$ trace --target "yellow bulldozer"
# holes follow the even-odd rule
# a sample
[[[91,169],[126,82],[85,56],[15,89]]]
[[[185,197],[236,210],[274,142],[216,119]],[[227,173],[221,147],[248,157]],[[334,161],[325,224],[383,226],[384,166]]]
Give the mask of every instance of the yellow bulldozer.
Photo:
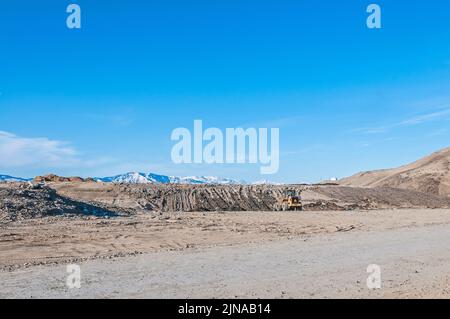
[[[275,210],[278,211],[302,211],[303,209],[301,195],[301,191],[299,191],[292,189],[288,189],[283,192],[283,195],[275,205]]]

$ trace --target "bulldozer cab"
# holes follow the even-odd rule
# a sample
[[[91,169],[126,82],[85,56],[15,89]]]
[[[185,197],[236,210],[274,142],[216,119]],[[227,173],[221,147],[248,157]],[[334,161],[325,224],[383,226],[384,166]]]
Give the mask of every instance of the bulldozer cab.
[[[292,190],[287,190],[284,192],[284,196],[287,197],[299,197],[299,193],[295,190],[290,189]]]
[[[300,193],[299,191],[292,189],[288,189],[283,192],[283,196],[281,198],[278,203],[275,204],[275,210],[282,211],[298,211],[303,209],[302,204]]]

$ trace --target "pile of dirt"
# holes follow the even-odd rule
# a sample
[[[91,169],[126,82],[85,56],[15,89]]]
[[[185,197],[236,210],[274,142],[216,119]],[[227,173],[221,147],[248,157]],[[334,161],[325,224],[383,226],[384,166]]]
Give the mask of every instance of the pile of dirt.
[[[81,215],[114,216],[118,214],[128,215],[143,212],[197,212],[220,211],[273,211],[286,189],[294,189],[301,192],[305,211],[335,211],[404,208],[450,208],[450,198],[438,195],[443,188],[441,183],[438,188],[429,188],[432,183],[423,186],[424,176],[420,178],[422,182],[417,184],[422,191],[408,189],[404,184],[396,184],[397,188],[382,186],[381,182],[394,181],[390,179],[378,180],[375,187],[355,187],[328,185],[210,185],[152,184],[119,184],[95,182],[91,183],[81,178],[67,178],[51,175],[35,178],[38,184],[22,183],[0,184],[0,221],[5,221],[60,215]],[[424,161],[421,165],[417,164],[416,172],[424,167],[429,167],[429,161]],[[433,158],[442,165],[445,161],[442,154]]]
[[[315,187],[314,192],[325,196],[340,206],[350,210],[355,209],[377,209],[400,208],[450,208],[450,198],[432,194],[417,191],[386,187],[368,188],[344,187]]]
[[[103,206],[88,204],[90,203],[76,201],[59,195],[54,189],[26,183],[19,183],[15,184],[4,184],[0,186],[0,222],[6,222],[27,219],[51,216],[70,215],[84,215],[107,216],[118,216],[122,210],[113,211]]]
[[[42,176],[38,176],[33,179],[33,182],[37,183],[54,182],[94,182],[96,181],[92,178],[86,178],[86,179],[79,177],[64,177],[53,174],[47,174],[49,175]]]
[[[188,212],[195,211],[239,211],[272,210],[277,197],[281,195],[281,189],[277,187],[267,186],[233,185],[191,185],[169,184],[120,184],[98,183],[60,183],[51,185],[61,194],[79,200],[97,201],[105,204],[145,211],[184,211]]]
[[[344,179],[339,182],[340,185],[358,187],[387,187],[414,190],[437,195],[450,196],[450,148],[446,148],[411,164],[400,167],[399,168],[373,171],[363,172]]]
[[[372,209],[395,208],[450,208],[450,199],[435,195],[399,189],[383,188],[374,189],[333,186],[316,186],[312,187],[295,185],[288,186],[264,185],[172,185],[150,184],[143,185],[92,183],[60,183],[52,185],[60,194],[81,201],[97,202],[107,205],[112,205],[137,211],[183,212],[208,211],[272,211],[286,189],[295,189],[302,191],[302,197],[305,209],[310,211]]]

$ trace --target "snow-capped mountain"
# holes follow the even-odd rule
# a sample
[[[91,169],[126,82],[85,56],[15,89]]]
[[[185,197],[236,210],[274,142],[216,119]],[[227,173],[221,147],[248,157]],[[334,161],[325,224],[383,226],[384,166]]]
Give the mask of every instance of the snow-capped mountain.
[[[23,178],[15,177],[7,175],[0,175],[0,182],[24,182],[29,181],[32,179],[27,179]]]
[[[167,184],[171,183],[176,184],[242,184],[246,182],[242,181],[239,181],[227,178],[223,178],[212,176],[197,176],[181,177],[161,175],[150,173],[131,172],[124,174],[110,177],[96,178],[97,181],[108,183],[124,183],[137,184],[158,183]]]
[[[108,183],[125,183],[136,184],[157,183],[170,183],[170,178],[167,176],[154,174],[150,173],[145,173],[131,172],[129,173],[123,174],[110,177],[96,178],[97,181]]]
[[[247,182],[232,179],[213,176],[191,176],[185,177],[169,176],[150,173],[131,172],[129,173],[107,177],[102,177],[94,178],[97,182],[112,183],[142,184],[220,184],[224,185],[243,184],[247,184]],[[6,175],[0,175],[0,182],[25,182],[33,180],[18,177],[14,177]]]

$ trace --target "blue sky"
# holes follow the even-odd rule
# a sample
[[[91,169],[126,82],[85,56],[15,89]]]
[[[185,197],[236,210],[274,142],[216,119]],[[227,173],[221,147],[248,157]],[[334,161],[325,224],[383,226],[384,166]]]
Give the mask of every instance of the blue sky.
[[[101,176],[134,171],[142,171],[173,175],[215,175],[251,180],[268,179],[279,182],[311,182],[332,177],[342,177],[364,170],[398,166],[450,145],[450,2],[436,0],[398,1],[373,1],[382,7],[382,30],[369,30],[366,25],[368,1],[147,1],[42,1],[8,1],[0,4],[0,173],[25,177],[52,172],[64,175]],[[205,127],[280,127],[280,172],[272,176],[260,176],[259,165],[174,165],[170,159],[172,129],[179,127],[192,128],[194,119],[202,119]],[[66,5],[78,3],[82,10],[82,30],[69,30],[66,26]]]

